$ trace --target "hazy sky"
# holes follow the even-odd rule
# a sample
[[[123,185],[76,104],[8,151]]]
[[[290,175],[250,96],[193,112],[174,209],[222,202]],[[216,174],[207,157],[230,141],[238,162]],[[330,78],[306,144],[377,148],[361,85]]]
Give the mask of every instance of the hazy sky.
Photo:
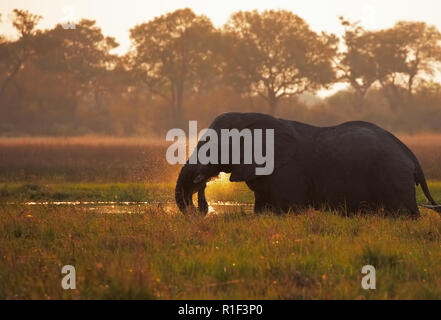
[[[77,19],[82,18],[89,18],[97,21],[97,25],[101,27],[105,35],[114,36],[121,45],[117,52],[124,53],[130,45],[129,34],[129,29],[138,24],[149,20],[157,16],[180,8],[189,7],[199,14],[206,14],[217,27],[224,24],[232,13],[239,10],[287,9],[292,11],[306,20],[315,31],[326,31],[341,34],[342,30],[337,17],[342,15],[352,20],[360,20],[366,28],[383,28],[392,26],[397,20],[421,20],[436,25],[441,31],[441,1],[437,0],[295,0],[237,0],[233,1],[229,0],[214,1],[204,0],[157,0],[153,1],[147,0],[7,0],[0,0],[0,12],[2,16],[2,21],[0,25],[0,33],[5,34],[10,37],[16,36],[11,25],[11,13],[14,8],[26,9],[34,13],[42,15],[43,19],[39,25],[40,29],[53,27],[57,22],[65,22],[67,17],[72,16]]]

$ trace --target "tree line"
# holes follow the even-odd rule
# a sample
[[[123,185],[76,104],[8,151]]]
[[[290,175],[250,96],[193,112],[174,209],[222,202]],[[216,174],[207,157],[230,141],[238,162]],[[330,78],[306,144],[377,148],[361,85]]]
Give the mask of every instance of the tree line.
[[[208,123],[221,111],[257,111],[322,125],[348,120],[361,119],[373,121],[396,131],[436,131],[441,129],[435,118],[441,119],[441,87],[437,79],[441,58],[441,34],[437,28],[422,22],[402,21],[387,29],[377,30],[366,30],[358,23],[339,17],[345,32],[341,39],[334,34],[314,32],[302,18],[287,10],[243,11],[234,13],[223,27],[215,28],[208,17],[196,14],[190,9],[180,9],[135,26],[130,30],[131,50],[122,57],[111,53],[119,45],[114,38],[105,36],[94,21],[84,19],[77,23],[74,29],[64,29],[61,23],[51,29],[43,30],[36,28],[42,17],[23,10],[14,9],[12,23],[19,36],[15,41],[0,35],[0,135],[71,135],[92,133],[124,135],[145,134],[161,134],[173,126],[182,126],[189,118]],[[347,83],[350,87],[322,100],[313,94],[319,90],[330,88],[336,83]]]

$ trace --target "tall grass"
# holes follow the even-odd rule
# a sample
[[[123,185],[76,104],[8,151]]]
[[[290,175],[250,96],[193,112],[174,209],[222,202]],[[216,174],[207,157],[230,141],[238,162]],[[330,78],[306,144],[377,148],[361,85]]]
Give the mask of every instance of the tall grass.
[[[0,182],[28,182],[43,183],[66,182],[92,182],[105,183],[124,182],[128,183],[137,182],[175,182],[180,166],[176,165],[171,165],[166,162],[165,154],[168,144],[161,140],[137,138],[79,137],[75,138],[0,138]],[[441,180],[441,134],[423,134],[414,136],[406,135],[402,136],[403,141],[408,144],[420,161],[427,178]]]
[[[40,183],[55,182],[97,182],[101,183],[112,182],[169,182],[176,179],[179,167],[167,163],[165,156],[167,146],[161,142],[132,138],[123,139],[119,138],[89,138],[75,138],[34,138],[0,139],[0,182],[7,182],[36,182]]]
[[[163,211],[159,208],[143,209],[131,215],[92,214],[81,208],[19,208],[1,207],[0,238],[2,242],[0,249],[0,299],[134,299],[391,299],[441,299],[441,220],[436,212],[424,210],[422,218],[417,221],[376,216],[345,218],[329,212],[306,211],[297,215],[248,215],[233,207],[229,213],[205,218],[197,216],[188,217]],[[77,290],[62,290],[60,283],[62,278],[61,267],[68,264],[76,266]],[[377,289],[368,291],[361,287],[362,267],[369,264],[376,267]]]

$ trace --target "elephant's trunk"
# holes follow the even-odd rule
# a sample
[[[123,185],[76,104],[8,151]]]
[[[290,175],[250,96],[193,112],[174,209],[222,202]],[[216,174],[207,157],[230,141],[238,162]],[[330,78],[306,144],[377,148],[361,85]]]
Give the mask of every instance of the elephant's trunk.
[[[205,193],[206,184],[204,182],[204,186],[199,189],[198,194],[198,210],[205,215],[208,213],[208,204],[206,200]]]
[[[205,182],[196,184],[193,182],[196,176],[194,167],[187,164],[181,169],[176,185],[175,193],[175,197],[176,203],[180,211],[185,214],[192,211],[196,209],[192,201],[192,197],[195,192],[198,192],[198,201],[199,211],[205,214],[208,212],[208,204],[205,197],[205,190],[206,184]]]
[[[183,214],[187,213],[188,209],[195,209],[192,200],[192,195],[193,193],[191,189],[191,176],[193,176],[191,168],[186,164],[181,170],[177,182],[175,192],[175,197],[176,203],[179,209]]]

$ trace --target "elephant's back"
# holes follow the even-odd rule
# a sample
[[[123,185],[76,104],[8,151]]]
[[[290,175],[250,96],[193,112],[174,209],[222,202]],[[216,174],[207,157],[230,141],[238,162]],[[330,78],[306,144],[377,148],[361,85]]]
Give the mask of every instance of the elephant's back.
[[[316,155],[328,158],[329,161],[346,161],[351,159],[352,163],[356,158],[367,160],[379,153],[384,148],[380,133],[375,127],[371,127],[362,123],[344,123],[344,124],[333,127],[322,128],[314,138],[314,150]]]
[[[327,156],[336,161],[342,160],[349,161],[355,165],[359,160],[365,165],[372,165],[376,162],[380,161],[394,161],[404,163],[413,168],[414,164],[412,157],[414,157],[413,153],[396,137],[391,133],[372,123],[360,121],[353,121],[344,123],[334,127],[323,128],[319,134],[314,139],[315,150]]]
[[[410,189],[413,185],[413,176],[415,169],[413,161],[400,146],[391,134],[374,125],[361,122],[353,122],[334,127],[323,128],[314,140],[314,149],[312,177],[314,200],[320,203],[328,202],[333,203],[345,203],[356,208],[362,202],[373,203],[380,202],[384,204],[385,198],[392,198],[394,194],[400,193],[403,188]]]
[[[323,128],[321,134],[317,136],[316,141],[317,145],[332,152],[337,152],[339,156],[343,156],[348,153],[351,158],[359,157],[365,160],[378,159],[382,160],[393,159],[413,165],[415,157],[410,149],[394,135],[388,131],[372,123],[363,121],[350,121],[334,127]]]

